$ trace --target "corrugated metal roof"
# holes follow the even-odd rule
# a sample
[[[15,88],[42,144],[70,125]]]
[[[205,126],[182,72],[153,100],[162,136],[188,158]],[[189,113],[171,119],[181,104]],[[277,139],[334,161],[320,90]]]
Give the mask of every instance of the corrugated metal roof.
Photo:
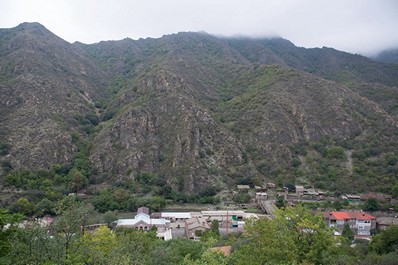
[[[191,218],[191,213],[189,212],[162,212],[161,215],[161,217],[166,218],[176,218],[187,219]]]
[[[244,211],[238,210],[227,210],[229,211],[223,210],[219,210],[221,211],[201,211],[202,215],[207,216],[226,216],[228,211],[228,215],[242,215],[242,217],[245,213]]]

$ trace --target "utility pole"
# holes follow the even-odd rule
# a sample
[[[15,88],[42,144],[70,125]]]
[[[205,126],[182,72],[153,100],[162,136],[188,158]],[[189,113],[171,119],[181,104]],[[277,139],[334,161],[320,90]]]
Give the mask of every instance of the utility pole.
[[[226,225],[226,234],[228,237],[228,223],[229,216],[228,212],[229,213],[227,209],[227,214]]]

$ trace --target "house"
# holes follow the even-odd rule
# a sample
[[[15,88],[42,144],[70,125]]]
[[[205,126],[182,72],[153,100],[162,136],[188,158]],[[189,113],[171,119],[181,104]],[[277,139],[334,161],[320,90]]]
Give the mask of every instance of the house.
[[[192,218],[192,216],[190,212],[163,212],[159,213],[153,213],[151,214],[151,218],[154,218],[159,219],[163,218],[170,221],[171,222],[171,226],[172,228],[176,228],[185,227],[185,221],[191,218]]]
[[[297,185],[295,186],[296,194],[297,195],[299,196],[304,195],[305,191],[306,191],[304,187],[302,186]]]
[[[315,189],[311,188],[311,189],[304,190],[304,194],[310,196],[319,196],[319,194]]]
[[[99,228],[104,226],[108,227],[108,224],[106,223],[100,223],[96,224],[93,224],[84,226],[84,231],[87,232],[92,233],[96,232]]]
[[[256,192],[255,197],[256,201],[265,200],[267,200],[268,196],[266,192]]]
[[[185,234],[188,239],[192,239],[196,240],[199,238],[197,230],[198,231],[200,231],[200,233],[204,233],[205,231],[210,230],[210,227],[206,219],[202,217],[194,217],[185,221]]]
[[[371,236],[371,229],[376,229],[376,217],[370,215],[363,212],[325,212],[324,215],[325,220],[328,227],[333,227],[337,232],[342,233],[345,223],[348,223],[351,229],[356,235],[363,236]]]
[[[119,219],[116,224],[116,227],[122,227],[142,230],[145,231],[151,231],[152,227],[156,227],[157,237],[166,240],[171,240],[172,238],[170,226],[170,221],[163,218],[152,219],[149,214],[149,208],[145,207],[141,207],[137,209],[137,214],[134,219]]]
[[[162,212],[161,214],[161,218],[166,218],[164,219],[169,220],[172,222],[184,221],[189,219],[192,217],[190,212]]]
[[[380,230],[384,230],[391,226],[391,225],[395,225],[398,226],[398,217],[378,217],[376,218],[377,228]]]
[[[267,188],[271,189],[275,189],[276,187],[276,185],[274,183],[270,182],[267,183]]]
[[[244,219],[246,214],[244,211],[235,210],[231,210],[225,211],[226,210],[221,210],[219,211],[201,211],[202,216],[207,220],[210,222],[214,220],[218,220],[220,222],[227,221],[240,221]]]
[[[250,186],[248,185],[237,185],[238,192],[239,191],[246,191],[250,190]]]
[[[393,196],[384,194],[380,193],[370,192],[368,193],[359,195],[362,200],[375,199],[383,203],[385,202],[390,204],[391,202],[392,197]]]
[[[258,186],[254,186],[255,190],[255,192],[266,192],[267,190],[267,188],[266,187]]]
[[[347,194],[345,196],[341,196],[343,197],[341,198],[346,200],[351,204],[359,204],[361,201],[361,196],[357,195]]]

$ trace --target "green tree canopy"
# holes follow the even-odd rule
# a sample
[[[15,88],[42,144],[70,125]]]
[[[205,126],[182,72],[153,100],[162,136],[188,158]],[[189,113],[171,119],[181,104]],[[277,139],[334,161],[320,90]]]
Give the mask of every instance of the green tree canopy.
[[[380,210],[380,205],[378,201],[374,198],[371,198],[367,199],[364,205],[364,210],[367,211],[376,211]]]
[[[322,216],[313,214],[301,206],[295,208],[289,207],[284,210],[277,210],[276,216],[273,220],[265,218],[258,220],[251,220],[246,225],[247,235],[245,243],[240,246],[233,254],[231,259],[234,264],[279,264],[283,261],[286,264],[297,264],[304,263],[327,264],[331,257],[337,254],[339,249],[337,240],[333,235],[333,231],[325,226]]]
[[[398,250],[398,226],[391,226],[385,230],[382,231],[378,234],[373,237],[371,242],[370,245],[370,249],[375,252],[379,254],[386,254]]]
[[[342,235],[343,236],[347,238],[348,240],[352,241],[354,238],[354,233],[351,229],[349,223],[345,223],[343,228]]]

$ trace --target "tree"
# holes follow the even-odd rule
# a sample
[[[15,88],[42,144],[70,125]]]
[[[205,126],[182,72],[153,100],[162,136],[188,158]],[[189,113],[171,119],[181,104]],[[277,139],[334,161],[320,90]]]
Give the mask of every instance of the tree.
[[[292,193],[296,192],[296,190],[295,185],[290,183],[286,183],[285,185],[284,183],[284,187],[288,188],[288,192],[294,192]]]
[[[212,241],[213,240],[217,240],[220,238],[219,225],[219,221],[217,220],[213,220],[211,224],[210,230],[205,231],[201,236],[201,241],[206,242]],[[201,230],[196,230],[195,233],[195,235],[197,235],[196,232]]]
[[[380,205],[378,201],[374,198],[370,198],[365,202],[363,210],[364,209],[366,211],[376,211],[380,210]]]
[[[85,253],[87,253],[86,260],[89,264],[107,264],[109,260],[109,257],[113,255],[117,246],[116,236],[111,232],[109,228],[105,226],[101,226],[98,230],[93,233],[85,233],[82,239],[82,245],[86,249]]]
[[[69,174],[70,174],[70,179],[71,177],[69,184],[71,189],[76,192],[77,195],[78,191],[79,190],[86,186],[88,182],[86,177],[78,170],[77,169],[73,169]]]
[[[10,162],[6,160],[2,160],[4,161],[1,161],[1,165],[4,173],[6,174],[10,172],[10,170],[11,172],[13,168]]]
[[[233,196],[233,201],[239,203],[246,203],[250,202],[251,197],[250,194],[241,192],[238,193]]]
[[[87,204],[77,201],[76,196],[68,196],[60,201],[56,210],[56,212],[59,216],[54,223],[54,227],[53,225],[55,235],[59,235],[57,238],[59,239],[62,246],[62,252],[64,253],[65,259],[69,259],[74,254],[78,251],[78,247],[73,242],[77,242],[82,234],[85,225],[87,225],[89,215],[93,212],[94,208],[91,204]]]
[[[114,221],[118,219],[117,215],[117,211],[108,211],[103,215],[102,219],[104,222],[109,224]]]
[[[10,149],[11,149],[11,146],[9,144],[5,143],[2,141],[0,141],[0,155],[6,155],[8,154]]]
[[[118,244],[116,248],[116,252],[114,256],[114,260],[109,264],[154,264],[153,259],[152,250],[159,244],[163,244],[164,241],[162,241],[156,238],[156,232],[146,232],[134,229],[130,229],[118,228],[115,232]],[[126,259],[128,262],[123,263]]]
[[[351,229],[349,223],[345,223],[343,228],[342,235],[342,236],[346,237],[349,241],[352,241],[354,238],[354,233]]]
[[[222,253],[210,251],[209,249],[202,254],[200,258],[196,260],[192,260],[189,254],[186,256],[183,261],[183,265],[224,265],[228,264],[228,259]]]
[[[38,222],[30,221],[22,228],[17,230],[13,237],[12,248],[8,255],[9,259],[13,261],[5,264],[43,264],[47,263],[52,264],[59,264],[64,263],[58,257],[62,257],[58,243],[59,241],[57,237],[50,237],[48,234],[47,228],[41,226]]]
[[[280,207],[280,209],[285,207],[286,205],[286,200],[285,202],[284,197],[280,196],[278,196],[277,195],[275,204],[279,209]]]
[[[394,198],[398,198],[398,184],[395,184],[392,188],[392,195]]]
[[[220,235],[219,228],[219,221],[217,220],[213,220],[211,224],[211,228],[210,230],[215,234],[219,236]]]
[[[10,208],[13,213],[21,213],[25,215],[29,215],[32,214],[33,210],[33,206],[26,198],[22,197],[18,199],[17,202],[11,205]]]
[[[339,201],[334,201],[333,204],[333,206],[337,212],[338,211],[341,210],[343,207],[342,203]]]
[[[387,229],[382,231],[378,234],[373,237],[371,242],[370,245],[370,249],[375,252],[379,254],[385,254],[396,251],[398,248],[398,226],[392,226],[388,227]]]
[[[195,261],[200,260],[201,256],[206,249],[206,244],[186,239],[175,239],[165,242],[159,242],[154,250],[151,254],[153,258],[153,264],[165,265],[172,264],[182,264],[185,257],[189,256],[191,261]]]
[[[6,256],[7,256],[9,252],[12,248],[12,244],[14,235],[18,230],[17,224],[21,221],[23,216],[20,214],[10,214],[7,210],[3,209],[0,209],[0,263],[5,263]]]
[[[40,216],[43,216],[49,214],[54,214],[53,207],[54,207],[54,203],[49,200],[50,199],[44,198],[36,205],[35,210],[36,214]]]
[[[285,264],[298,264],[305,263],[324,264],[328,263],[325,258],[329,259],[337,254],[339,249],[337,240],[333,235],[333,231],[325,226],[322,216],[313,214],[299,205],[297,208],[288,207],[284,210],[277,210],[275,218],[271,220],[266,218],[258,220],[252,220],[247,222],[245,227],[247,232],[246,239],[240,247],[234,251],[231,258],[232,264],[278,264],[282,262]]]

